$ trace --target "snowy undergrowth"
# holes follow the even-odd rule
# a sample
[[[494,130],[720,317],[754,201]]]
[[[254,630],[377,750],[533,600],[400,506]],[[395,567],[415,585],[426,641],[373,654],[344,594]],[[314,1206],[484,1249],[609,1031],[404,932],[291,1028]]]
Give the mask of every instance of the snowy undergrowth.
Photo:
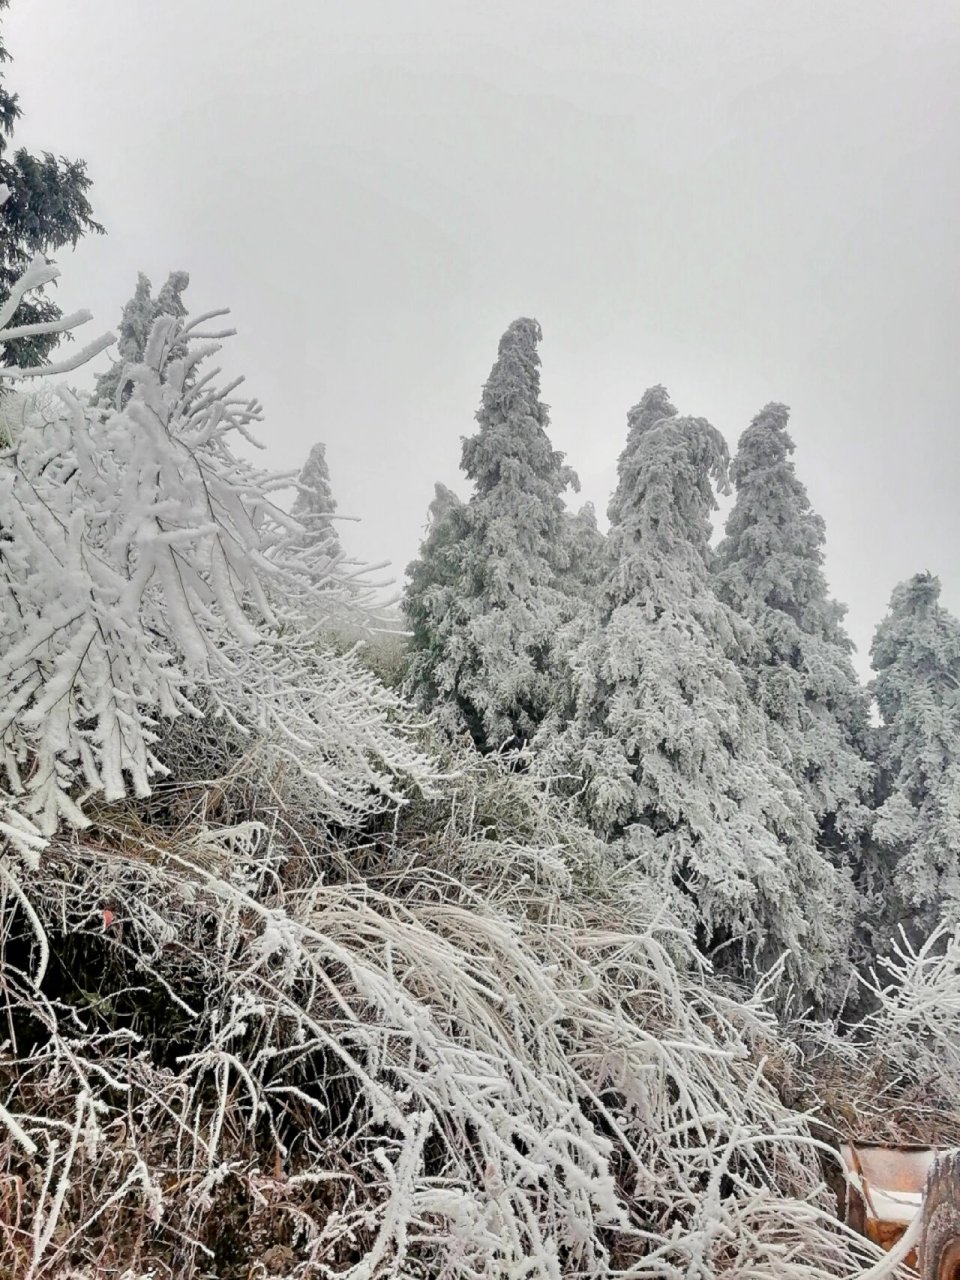
[[[156,1275],[413,1277],[791,1275],[805,1279],[854,1272],[858,1246],[836,1225],[803,1117],[784,1109],[764,1071],[763,1057],[785,1052],[766,1013],[712,985],[678,926],[656,913],[641,875],[610,864],[602,847],[544,804],[531,783],[476,762],[440,802],[423,803],[369,845],[347,850],[280,809],[269,819],[166,829],[131,808],[99,814],[90,833],[50,847],[25,899],[4,891],[2,940],[7,1036],[0,1052],[2,1113],[0,1273],[30,1276]]]

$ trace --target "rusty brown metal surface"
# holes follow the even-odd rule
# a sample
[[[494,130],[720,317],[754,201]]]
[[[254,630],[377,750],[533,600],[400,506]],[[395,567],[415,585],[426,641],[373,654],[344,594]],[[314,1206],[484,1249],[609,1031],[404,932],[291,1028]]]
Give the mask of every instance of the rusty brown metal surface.
[[[921,1210],[925,1182],[938,1156],[936,1147],[916,1146],[893,1147],[864,1143],[849,1143],[840,1148],[847,1177],[847,1195],[846,1216],[850,1224],[885,1250],[891,1249]],[[916,1254],[910,1254],[907,1265],[916,1266]]]

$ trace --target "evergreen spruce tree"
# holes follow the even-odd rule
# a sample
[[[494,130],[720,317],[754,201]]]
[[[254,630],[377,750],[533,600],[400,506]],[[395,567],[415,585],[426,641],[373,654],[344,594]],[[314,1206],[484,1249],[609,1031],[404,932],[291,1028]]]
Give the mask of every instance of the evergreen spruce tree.
[[[611,507],[607,573],[593,625],[571,628],[576,638],[567,656],[571,687],[569,718],[549,720],[536,741],[538,766],[547,776],[564,778],[588,820],[606,837],[624,837],[628,848],[684,903],[706,951],[740,974],[786,953],[789,971],[798,989],[823,1001],[847,944],[844,897],[837,872],[816,852],[816,826],[795,785],[768,747],[765,719],[750,695],[740,668],[756,642],[750,626],[718,598],[713,588],[709,514],[716,504],[712,484],[727,486],[728,456],[723,438],[706,420],[678,417],[660,387],[652,389],[631,417],[628,443],[619,461],[619,485]]]
[[[578,481],[547,438],[548,412],[540,397],[539,326],[535,320],[520,319],[512,323],[500,340],[498,358],[484,387],[477,419],[479,430],[463,444],[462,467],[475,489],[464,509],[449,508],[435,520],[418,560],[410,566],[405,610],[413,629],[410,690],[422,706],[437,709],[442,722],[455,733],[468,729],[479,748],[495,750],[510,740],[529,740],[547,713],[552,699],[551,653],[555,637],[572,606],[560,583],[566,560],[564,489]]]
[[[879,733],[880,803],[873,827],[874,847],[863,888],[874,915],[887,935],[902,924],[916,938],[927,935],[939,920],[956,921],[960,916],[960,622],[940,604],[940,581],[933,575],[923,572],[896,587],[892,595],[889,612],[876,631],[870,654],[876,674],[872,687],[883,722]],[[877,937],[877,946],[883,946],[889,938]]]
[[[301,541],[312,546],[321,546],[333,560],[342,558],[343,552],[333,518],[337,505],[332,493],[324,443],[318,442],[313,446],[301,471],[298,490],[292,508],[292,514],[304,525],[305,531]]]
[[[10,150],[16,122],[22,115],[17,95],[10,92],[3,82],[2,65],[10,60],[0,29],[0,188],[7,187],[10,196],[0,203],[0,305],[9,295],[12,287],[35,255],[51,253],[67,244],[75,245],[80,237],[91,231],[103,232],[102,226],[93,219],[87,192],[91,184],[84,161],[70,161],[45,152],[37,157],[24,149]],[[47,330],[7,342],[0,357],[7,367],[26,367],[41,364],[59,342],[61,334]],[[60,318],[63,312],[41,291],[23,300],[12,317],[12,326],[47,324]],[[0,14],[9,7],[9,0],[0,0]]]
[[[120,408],[129,395],[131,387],[129,373],[131,366],[141,363],[154,323],[162,316],[170,316],[180,321],[188,314],[182,296],[189,283],[189,273],[178,271],[171,273],[155,299],[152,295],[150,281],[144,273],[139,274],[134,296],[124,305],[119,331],[118,350],[119,359],[97,378],[95,398]],[[174,351],[173,356],[182,355],[182,351]]]
[[[814,512],[792,460],[794,444],[787,430],[789,411],[783,404],[768,403],[742,435],[731,471],[737,494],[719,550],[718,592],[721,598],[751,623],[759,640],[743,669],[751,693],[769,721],[769,741],[818,822],[821,847],[838,863],[851,868],[859,859],[869,817],[865,799],[871,787],[871,767],[867,760],[868,697],[857,678],[850,656],[853,646],[842,625],[843,607],[830,598],[823,569],[825,534],[823,519]]]

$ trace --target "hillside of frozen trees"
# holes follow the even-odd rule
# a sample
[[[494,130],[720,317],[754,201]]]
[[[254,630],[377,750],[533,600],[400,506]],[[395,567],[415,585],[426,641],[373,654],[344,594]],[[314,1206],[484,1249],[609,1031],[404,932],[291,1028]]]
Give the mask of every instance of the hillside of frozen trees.
[[[0,465],[0,864],[5,1035],[0,1049],[1,1269],[9,1275],[380,1277],[855,1275],[872,1249],[835,1218],[831,1148],[855,1124],[900,1137],[956,1132],[960,736],[960,625],[941,607],[931,574],[901,584],[876,632],[873,686],[861,688],[823,570],[825,532],[797,473],[786,408],[768,404],[745,429],[734,458],[708,421],[683,416],[657,385],[630,410],[607,533],[563,501],[577,477],[551,445],[539,387],[539,326],[524,318],[506,329],[463,450],[464,497],[438,486],[419,560],[410,567],[401,629],[341,550],[332,477],[319,444],[296,477],[259,470],[235,444],[256,434],[262,410],[211,363],[229,331],[222,315],[193,317],[143,280],[124,318],[125,349],[89,394],[62,379],[114,339],[61,348],[52,364],[4,368]],[[15,308],[56,273],[39,258],[20,276],[0,314],[4,342],[19,339]],[[715,493],[736,493],[721,542],[710,540]],[[77,329],[80,315],[42,322],[47,333]]]
[[[351,554],[322,437],[292,473],[259,466],[256,449],[271,420],[245,381],[222,375],[219,354],[234,333],[226,310],[191,315],[185,271],[155,286],[141,274],[113,332],[86,340],[89,313],[61,314],[51,253],[94,230],[83,165],[6,148],[19,108],[0,88],[0,646],[0,1278],[94,1280],[856,1280],[881,1254],[837,1216],[838,1144],[849,1137],[960,1143],[960,632],[926,566],[895,588],[871,646],[872,680],[864,685],[825,568],[827,528],[811,504],[785,404],[760,405],[735,445],[655,383],[624,405],[623,442],[605,521],[577,499],[576,461],[555,449],[540,374],[550,346],[535,318],[513,319],[478,372],[476,421],[462,423],[461,491],[437,483],[416,561],[395,568],[397,599]]]

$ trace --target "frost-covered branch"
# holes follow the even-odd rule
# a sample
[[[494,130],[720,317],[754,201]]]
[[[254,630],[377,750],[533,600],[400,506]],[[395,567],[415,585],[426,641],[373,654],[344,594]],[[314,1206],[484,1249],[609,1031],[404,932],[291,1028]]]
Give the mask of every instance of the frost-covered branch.
[[[28,400],[11,447],[0,458],[0,771],[7,781],[0,805],[25,815],[49,836],[62,821],[83,825],[82,803],[92,794],[116,801],[129,792],[143,797],[168,766],[155,750],[162,721],[181,715],[213,714],[270,743],[274,760],[293,762],[313,783],[319,810],[346,824],[398,798],[397,776],[426,781],[432,770],[414,740],[416,730],[397,697],[380,686],[353,657],[328,654],[322,636],[344,614],[362,618],[367,593],[362,583],[346,580],[325,547],[304,546],[301,526],[274,502],[290,478],[251,466],[233,451],[232,440],[248,436],[261,415],[257,402],[235,394],[238,382],[218,390],[200,368],[218,348],[174,315],[163,315],[153,324],[142,362],[124,368],[130,392],[121,410],[108,409],[63,389],[58,413],[32,412]],[[19,288],[33,287],[53,270],[35,262]]]
[[[871,1040],[911,1078],[942,1079],[944,1093],[960,1091],[960,924],[939,927],[919,946],[912,945],[904,932],[894,941],[867,983],[878,1007],[867,1023]]]

